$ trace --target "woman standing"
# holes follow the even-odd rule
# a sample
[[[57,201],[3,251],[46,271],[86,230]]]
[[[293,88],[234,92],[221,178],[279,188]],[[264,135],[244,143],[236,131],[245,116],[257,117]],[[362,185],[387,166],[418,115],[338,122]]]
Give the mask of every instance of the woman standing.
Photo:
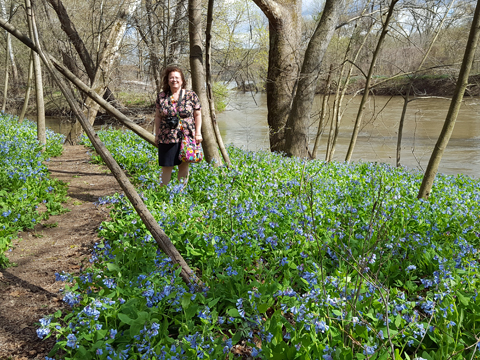
[[[161,185],[164,186],[169,183],[174,166],[178,165],[178,180],[185,183],[188,179],[189,167],[189,162],[183,162],[179,159],[180,147],[182,136],[188,136],[195,139],[197,144],[202,143],[201,127],[202,123],[201,116],[201,106],[198,97],[195,92],[189,90],[185,90],[185,80],[183,72],[179,67],[172,66],[165,69],[163,79],[163,91],[158,94],[156,102],[155,125],[154,130],[157,138],[159,161],[159,165],[162,169],[161,178]],[[180,129],[180,123],[183,128],[183,133]]]

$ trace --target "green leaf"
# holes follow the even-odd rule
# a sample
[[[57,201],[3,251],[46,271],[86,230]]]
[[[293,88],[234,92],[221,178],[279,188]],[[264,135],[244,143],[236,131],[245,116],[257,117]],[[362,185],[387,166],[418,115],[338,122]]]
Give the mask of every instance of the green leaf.
[[[181,304],[183,308],[187,308],[190,305],[191,301],[191,294],[190,294],[187,293],[182,296]]]
[[[89,353],[87,353],[87,351],[84,346],[79,346],[79,347],[75,355],[75,358],[78,359],[90,359],[91,357]]]
[[[208,305],[211,309],[212,308],[217,304],[220,299],[219,297],[218,297],[214,299],[209,302]]]
[[[185,309],[185,313],[186,319],[190,319],[194,317],[196,315],[198,308],[198,306],[196,305],[192,305]]]
[[[121,272],[120,268],[117,264],[111,263],[107,263],[107,266],[108,270],[113,271],[120,273]]]
[[[132,319],[127,315],[120,313],[117,315],[120,320],[121,321],[126,324],[131,325],[133,321],[133,319]]]
[[[427,360],[435,360],[425,351],[423,352],[421,357],[422,357]]]
[[[236,318],[240,317],[240,315],[237,309],[235,308],[231,308],[226,312],[231,316]]]
[[[402,323],[402,318],[400,314],[398,314],[395,320],[395,324],[398,330],[399,328],[400,330],[401,321]]]
[[[266,303],[262,303],[257,306],[259,312],[261,313],[265,313],[268,309],[269,307],[270,309],[270,304]]]
[[[242,336],[241,332],[239,331],[237,332],[236,332],[232,339],[232,344],[234,345],[236,344],[241,340]]]
[[[457,291],[457,294],[456,294],[461,303],[465,306],[467,306],[470,300],[469,298],[465,296],[459,291]]]

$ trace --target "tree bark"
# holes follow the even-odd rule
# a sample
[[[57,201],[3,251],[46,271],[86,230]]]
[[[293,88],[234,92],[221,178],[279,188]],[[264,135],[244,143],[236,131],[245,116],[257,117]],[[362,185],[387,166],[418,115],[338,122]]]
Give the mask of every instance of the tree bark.
[[[30,86],[33,75],[34,70],[33,69],[34,65],[33,64],[33,59],[34,53],[32,49],[31,51],[29,65],[29,69],[27,77],[26,85],[25,96],[24,102],[19,116],[19,122],[23,122],[28,106],[30,95],[31,86]]]
[[[305,55],[296,93],[293,102],[291,111],[288,117],[287,125],[285,134],[286,142],[285,151],[288,156],[294,156],[304,158],[308,156],[309,133],[308,135],[311,110],[313,105],[318,79],[320,73],[322,61],[334,32],[344,5],[344,0],[326,0],[321,18],[313,35],[309,42]]]
[[[461,67],[453,97],[441,132],[431,156],[419,190],[418,198],[426,199],[429,197],[438,169],[442,156],[452,134],[465,91],[468,84],[468,79],[474,58],[480,34],[480,2],[477,2],[471,27]]]
[[[157,94],[162,91],[162,85],[160,63],[159,59],[157,55],[159,49],[157,36],[154,31],[152,16],[154,12],[152,4],[152,0],[145,0],[145,4],[147,15],[147,22],[148,28],[147,30],[150,35],[150,43],[145,36],[143,31],[140,31],[144,40],[147,45],[149,49],[149,54],[151,71],[155,81],[156,89]]]
[[[46,145],[46,137],[45,114],[43,91],[42,70],[39,56],[35,53],[33,57],[34,62],[35,84],[36,94],[37,116],[37,137],[39,142],[44,146]],[[35,19],[33,9],[30,0],[25,0],[25,3],[30,34],[37,48],[40,49],[40,44],[38,38],[38,34],[36,28]]]
[[[182,19],[184,19],[186,15],[187,4],[186,0],[177,0],[175,8],[174,18],[172,23],[171,28],[168,39],[168,52],[166,58],[166,65],[173,64],[178,64],[180,57],[181,50],[182,46],[181,37]]]
[[[326,110],[328,102],[330,95],[330,88],[331,80],[333,69],[333,64],[331,64],[324,90],[324,92],[322,104],[317,131],[315,138],[314,143],[313,149],[311,153],[311,158],[316,160],[316,156],[318,145],[319,145],[321,136],[323,132],[325,116],[326,116]]]
[[[4,82],[4,86],[2,108],[2,112],[5,112],[8,95],[8,89],[9,69],[9,55],[11,42],[11,38],[10,33],[7,33],[7,50],[5,54],[5,67]]]
[[[188,12],[189,14],[189,28],[190,50],[190,64],[192,76],[192,88],[197,94],[202,105],[202,134],[203,140],[202,145],[205,155],[205,160],[210,163],[213,162],[215,166],[221,165],[221,159],[218,151],[215,134],[210,116],[208,99],[206,95],[205,85],[206,81],[203,65],[203,55],[201,34],[202,32],[202,4],[201,0],[189,0]]]
[[[270,147],[271,151],[285,151],[285,129],[290,111],[293,97],[295,93],[297,78],[301,64],[298,52],[301,36],[301,0],[287,0],[279,2],[272,0],[253,0],[269,20],[269,47],[267,80],[266,84],[269,133]]]
[[[360,128],[366,101],[368,97],[370,90],[370,86],[375,65],[377,59],[382,45],[388,31],[388,27],[391,19],[392,18],[395,5],[399,0],[392,0],[390,4],[386,19],[383,25],[381,34],[374,52],[367,77],[363,95],[359,106],[359,110],[357,114],[351,139],[347,152],[346,156],[345,161],[349,162],[351,159],[358,135]]]
[[[8,90],[9,76],[9,66],[11,66],[12,76],[12,81],[13,85],[11,87],[15,95],[16,92],[16,87],[18,83],[18,70],[17,68],[10,35],[8,32],[6,35],[6,42],[7,48],[5,62],[5,83],[4,98],[4,102],[2,106],[2,111],[5,111],[6,107],[6,103]],[[7,16],[6,6],[5,2],[2,0],[0,2],[0,9],[3,19],[7,21],[10,21],[15,11],[14,3],[12,1],[10,8],[10,14],[11,15]]]
[[[214,0],[209,0],[208,3],[207,17],[206,36],[206,74],[207,94],[209,103],[210,113],[215,134],[216,140],[225,163],[229,169],[232,165],[227,151],[224,144],[218,125],[216,118],[215,106],[213,93],[211,71],[211,31],[213,20],[213,10]]]

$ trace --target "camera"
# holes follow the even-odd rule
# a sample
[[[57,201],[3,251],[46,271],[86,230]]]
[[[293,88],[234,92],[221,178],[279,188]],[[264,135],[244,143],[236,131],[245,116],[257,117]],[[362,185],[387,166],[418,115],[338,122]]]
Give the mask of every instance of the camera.
[[[170,116],[166,117],[164,121],[165,121],[166,126],[172,129],[174,129],[178,126],[179,120],[177,116]]]

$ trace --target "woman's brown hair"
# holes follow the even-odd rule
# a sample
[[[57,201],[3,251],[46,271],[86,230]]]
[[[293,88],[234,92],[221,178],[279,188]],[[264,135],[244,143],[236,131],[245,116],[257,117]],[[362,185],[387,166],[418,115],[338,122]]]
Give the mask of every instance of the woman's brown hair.
[[[186,85],[186,83],[185,78],[183,72],[179,67],[175,66],[170,66],[166,68],[165,69],[163,73],[163,85],[162,89],[165,93],[169,93],[170,91],[170,87],[168,83],[168,79],[171,72],[179,72],[181,76],[182,84],[182,89],[185,89]]]

